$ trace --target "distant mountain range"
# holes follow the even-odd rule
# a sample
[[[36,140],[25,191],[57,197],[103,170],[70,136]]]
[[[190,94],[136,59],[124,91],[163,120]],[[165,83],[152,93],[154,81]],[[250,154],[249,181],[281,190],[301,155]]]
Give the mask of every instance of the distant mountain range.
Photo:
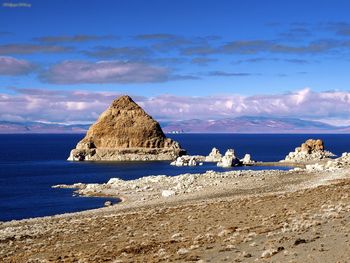
[[[215,120],[203,120],[195,119],[182,121],[160,122],[164,132],[169,133],[255,133],[350,133],[350,126],[339,127],[316,121],[312,121],[293,118],[259,117],[243,116],[245,117],[230,118]],[[56,124],[37,122],[16,122],[0,121],[0,133],[84,133],[89,128],[90,124],[80,124],[72,125]]]
[[[16,122],[0,121],[0,133],[4,134],[7,133],[84,133],[88,129],[90,125],[81,124],[73,125],[53,124],[49,123],[35,122]]]
[[[163,130],[168,133],[174,132],[197,133],[346,133],[350,132],[350,126],[342,127],[330,125],[322,122],[305,120],[294,118],[259,117],[244,116],[242,117],[221,119],[217,120],[200,120],[198,119],[182,121],[178,121],[162,123]]]

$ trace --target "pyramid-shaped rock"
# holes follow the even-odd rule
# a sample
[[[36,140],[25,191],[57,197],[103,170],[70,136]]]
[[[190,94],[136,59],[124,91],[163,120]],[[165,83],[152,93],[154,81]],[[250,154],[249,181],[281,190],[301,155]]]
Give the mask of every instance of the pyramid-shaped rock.
[[[124,161],[171,160],[185,153],[178,143],[165,136],[159,124],[128,96],[122,96],[112,102],[109,108],[101,114],[96,123],[91,126],[87,132],[86,136],[77,144],[76,148],[72,150],[68,159],[72,161]]]

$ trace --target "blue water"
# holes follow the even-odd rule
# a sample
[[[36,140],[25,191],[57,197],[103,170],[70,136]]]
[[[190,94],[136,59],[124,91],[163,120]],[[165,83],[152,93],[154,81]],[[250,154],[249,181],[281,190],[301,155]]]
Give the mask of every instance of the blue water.
[[[168,162],[106,163],[70,162],[66,161],[69,152],[84,135],[32,135],[0,135],[0,221],[4,221],[72,212],[101,207],[108,198],[73,197],[71,189],[52,189],[51,185],[62,184],[71,184],[79,182],[88,183],[103,183],[114,177],[125,179],[135,179],[143,176],[164,174],[171,175],[212,170],[221,171],[225,169],[216,167],[214,163],[195,167],[171,167]],[[308,138],[322,138],[326,143],[326,148],[337,154],[350,150],[350,135],[253,135],[231,134],[178,134],[169,136],[181,143],[182,147],[187,149],[189,154],[207,155],[215,145],[223,154],[227,148],[234,148],[239,157],[249,152],[254,160],[265,161],[273,161],[282,159],[289,152]],[[260,167],[253,167],[253,169],[263,169]]]

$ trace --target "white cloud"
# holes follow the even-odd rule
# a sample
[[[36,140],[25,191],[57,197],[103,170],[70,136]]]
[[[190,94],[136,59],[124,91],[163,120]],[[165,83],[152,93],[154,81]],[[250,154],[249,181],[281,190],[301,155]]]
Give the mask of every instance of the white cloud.
[[[235,95],[226,96],[222,95],[201,97],[193,97],[162,95],[150,98],[133,96],[134,100],[140,104],[146,111],[156,119],[161,121],[170,120],[203,119],[215,119],[248,116],[292,117],[313,120],[319,120],[340,125],[349,123],[350,109],[350,91],[342,91],[313,92],[309,87],[298,91],[284,94],[247,96]],[[64,122],[68,123],[93,122],[104,109],[120,94],[116,92],[65,91],[59,90],[31,89],[14,89],[15,94],[0,94],[0,119],[27,120],[38,120],[52,122]]]

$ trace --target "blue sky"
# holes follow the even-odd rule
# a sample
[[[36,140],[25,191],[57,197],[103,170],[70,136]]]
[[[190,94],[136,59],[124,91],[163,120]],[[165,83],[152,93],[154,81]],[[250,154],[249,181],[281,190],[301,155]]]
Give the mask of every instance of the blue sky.
[[[11,1],[2,1],[0,9],[0,93],[2,97],[0,119],[6,120],[67,122],[92,121],[114,96],[123,93],[132,95],[153,113],[164,119],[209,117],[214,118],[244,115],[278,115],[305,118],[339,124],[349,123],[347,110],[349,97],[350,31],[350,1],[275,1],[271,0],[225,1],[186,0],[138,1]],[[8,110],[8,108],[18,108],[18,101],[25,104],[24,110],[28,114],[20,114],[20,110]],[[91,106],[97,101],[90,101],[96,94],[104,96],[95,108]],[[95,113],[86,118],[79,118],[79,112],[89,110]],[[323,104],[314,105],[312,109],[305,107],[318,97]],[[42,114],[44,106],[58,109],[51,114]],[[74,95],[77,91],[90,95],[88,100]],[[204,101],[203,105],[194,106],[197,110],[196,115],[189,109],[199,101]],[[65,118],[59,118],[59,109],[69,112]],[[248,108],[250,101],[256,101],[259,105],[254,109]],[[305,96],[294,105],[293,98]],[[218,105],[226,105],[219,114]],[[292,113],[299,106],[299,114]],[[271,104],[276,107],[265,111]],[[61,109],[56,105],[62,102]],[[193,101],[193,97],[201,98]]]

